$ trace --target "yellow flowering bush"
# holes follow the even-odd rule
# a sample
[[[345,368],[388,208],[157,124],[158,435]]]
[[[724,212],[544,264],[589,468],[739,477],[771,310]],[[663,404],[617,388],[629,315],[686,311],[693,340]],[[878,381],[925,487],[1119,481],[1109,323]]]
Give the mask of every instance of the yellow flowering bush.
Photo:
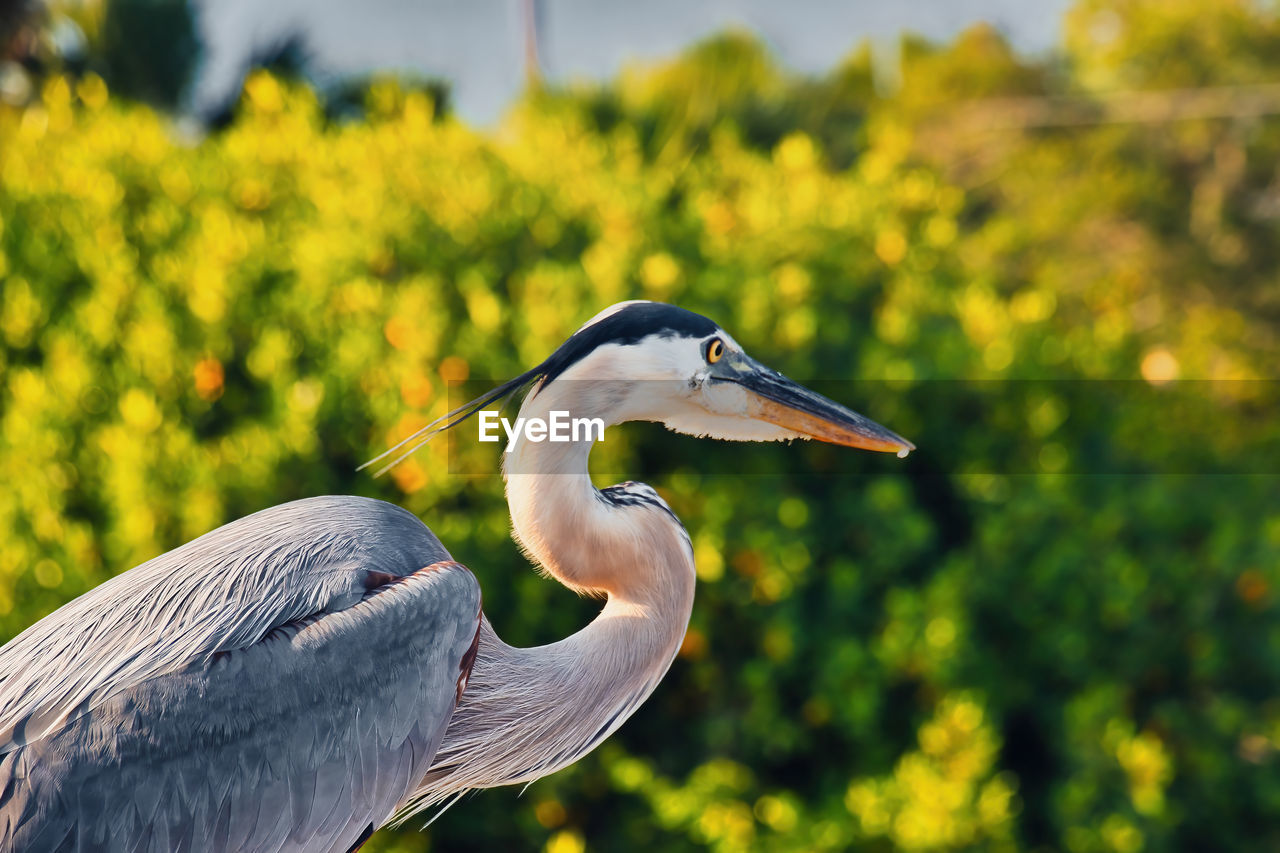
[[[984,719],[982,707],[969,697],[949,696],[939,703],[934,718],[919,729],[919,750],[904,755],[888,778],[857,780],[850,785],[844,800],[857,819],[860,831],[869,837],[887,836],[902,850],[958,849],[984,842],[995,848],[1010,847],[1015,786],[1007,777],[991,775],[998,748],[996,737]]]
[[[194,139],[151,110],[116,99],[97,76],[48,78],[36,103],[0,112],[0,633],[5,639],[108,577],[238,516],[297,497],[334,492],[379,496],[414,510],[482,580],[487,614],[510,643],[542,644],[577,630],[593,609],[531,573],[510,541],[495,454],[466,440],[433,442],[381,480],[355,467],[448,409],[460,383],[481,390],[540,361],[587,317],[621,298],[667,299],[714,317],[755,355],[909,436],[921,449],[905,462],[817,447],[716,446],[639,424],[612,431],[594,459],[601,477],[649,479],[691,528],[700,599],[679,658],[657,695],[596,755],[528,789],[469,797],[423,834],[414,826],[378,835],[369,849],[735,850],[956,849],[1257,849],[1280,801],[1276,591],[1280,578],[1274,316],[1276,123],[1194,119],[1168,126],[1116,121],[1074,128],[986,127],[976,97],[1052,95],[1052,86],[1246,84],[1258,68],[1279,71],[1275,17],[1248,4],[1220,4],[1189,45],[1176,38],[1185,8],[1087,1],[1074,13],[1062,70],[1020,61],[991,30],[976,29],[945,49],[905,42],[901,93],[878,94],[865,51],[820,81],[792,81],[743,38],[717,39],[664,66],[597,89],[530,94],[489,134],[442,114],[427,94],[384,81],[370,86],[361,120],[330,120],[310,90],[262,73],[250,77],[233,124]],[[1095,45],[1089,20],[1114,12],[1115,40]]]

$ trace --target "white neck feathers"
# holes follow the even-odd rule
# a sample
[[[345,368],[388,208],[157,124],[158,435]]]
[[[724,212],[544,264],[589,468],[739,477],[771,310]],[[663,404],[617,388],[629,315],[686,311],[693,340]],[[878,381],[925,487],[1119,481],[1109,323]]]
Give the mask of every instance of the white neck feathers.
[[[543,571],[580,593],[608,596],[601,613],[590,624],[564,640],[537,648],[517,649],[503,643],[483,620],[475,666],[429,773],[405,810],[412,813],[468,789],[528,782],[575,762],[606,738],[645,700],[665,673],[683,640],[692,606],[695,577],[691,546],[682,526],[653,490],[637,483],[602,491],[593,488],[587,468],[591,442],[525,442],[506,455],[504,470],[515,538]],[[524,401],[520,416],[547,418],[552,410],[569,410],[554,382]],[[575,416],[610,418],[607,413],[583,406],[581,389],[575,389]],[[593,408],[608,408],[603,398]]]

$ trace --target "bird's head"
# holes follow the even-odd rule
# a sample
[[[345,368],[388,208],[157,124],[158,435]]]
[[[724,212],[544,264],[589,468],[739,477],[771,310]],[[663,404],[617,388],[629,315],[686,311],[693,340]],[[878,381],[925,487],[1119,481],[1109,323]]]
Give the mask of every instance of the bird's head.
[[[797,383],[752,359],[729,334],[708,318],[673,305],[632,300],[609,307],[582,326],[543,363],[441,418],[387,453],[407,444],[410,451],[435,432],[450,428],[486,406],[526,387],[530,389],[522,412],[534,406],[567,409],[572,417],[601,417],[608,424],[639,420],[660,422],[675,431],[696,436],[739,441],[771,441],[802,438],[906,456],[915,446],[881,425]]]
[[[541,375],[533,395],[549,393],[554,385],[576,385],[561,399],[577,399],[585,414],[605,416],[609,423],[636,420],[661,422],[671,430],[696,436],[739,441],[771,441],[801,438],[905,455],[914,445],[871,420],[795,382],[751,358],[730,335],[710,319],[673,305],[633,300],[612,306],[587,322],[537,369]]]

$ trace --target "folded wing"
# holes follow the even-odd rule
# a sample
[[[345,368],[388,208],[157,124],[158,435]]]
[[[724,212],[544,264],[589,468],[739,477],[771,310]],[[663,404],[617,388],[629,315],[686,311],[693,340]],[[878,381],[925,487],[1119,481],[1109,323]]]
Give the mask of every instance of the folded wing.
[[[479,626],[479,586],[414,516],[387,504],[356,498],[319,498],[278,507],[233,523],[122,575],[58,611],[0,650],[0,722],[9,736],[0,751],[0,848],[38,850],[63,846],[129,850],[209,849],[222,850],[346,849],[370,826],[379,826],[427,770],[456,702],[460,677]]]

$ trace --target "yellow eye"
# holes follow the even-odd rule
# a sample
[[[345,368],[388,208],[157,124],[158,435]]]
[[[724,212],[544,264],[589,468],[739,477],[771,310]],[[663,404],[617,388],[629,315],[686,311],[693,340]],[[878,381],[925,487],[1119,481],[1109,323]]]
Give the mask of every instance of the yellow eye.
[[[718,338],[713,338],[708,344],[706,350],[706,359],[708,363],[713,364],[719,361],[723,355],[724,351],[724,346],[722,341]]]

